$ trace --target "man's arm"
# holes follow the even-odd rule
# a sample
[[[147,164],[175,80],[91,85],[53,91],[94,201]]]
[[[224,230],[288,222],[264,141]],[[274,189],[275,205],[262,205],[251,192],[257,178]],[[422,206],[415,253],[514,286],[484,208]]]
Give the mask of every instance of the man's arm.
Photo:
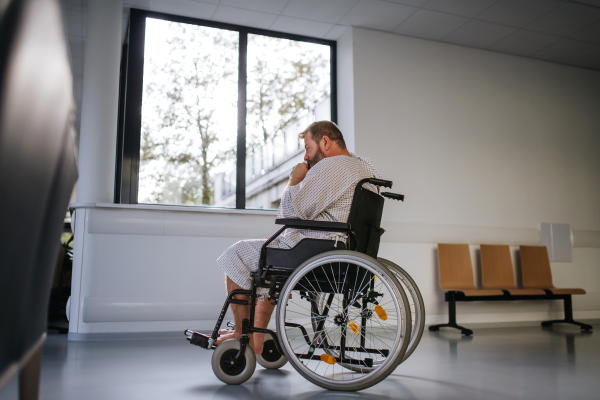
[[[297,164],[293,169],[292,169],[288,183],[288,186],[294,186],[298,184],[303,181],[308,171],[308,166],[305,162]]]
[[[333,203],[341,197],[344,193],[355,181],[351,175],[352,174],[341,166],[338,168],[325,159],[320,162],[311,169],[309,173],[305,173],[304,167],[300,164],[296,166],[290,175],[290,180],[288,186],[284,191],[282,196],[281,203],[278,213],[278,218],[296,218],[308,220],[312,220],[324,211]]]

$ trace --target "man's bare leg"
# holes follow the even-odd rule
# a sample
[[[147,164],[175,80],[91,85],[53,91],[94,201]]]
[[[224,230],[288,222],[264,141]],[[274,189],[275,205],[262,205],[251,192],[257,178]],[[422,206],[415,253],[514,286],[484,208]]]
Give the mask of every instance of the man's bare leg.
[[[215,346],[226,340],[233,339],[240,339],[242,322],[244,318],[250,318],[250,306],[231,304],[232,311],[234,315],[235,331],[223,330],[219,331],[220,335],[215,342]],[[262,301],[258,301],[255,310],[255,318],[254,325],[258,328],[267,328],[270,318],[275,306],[266,299]],[[249,343],[254,350],[256,354],[262,353],[264,338],[264,334],[260,333],[255,333],[250,335],[250,341]],[[227,276],[226,279],[227,293],[237,289],[242,289]],[[235,295],[234,298],[238,298],[242,300],[249,300],[249,297],[244,295]]]
[[[214,345],[217,345],[228,339],[240,339],[242,333],[241,331],[243,318],[250,319],[250,305],[229,304],[234,315],[235,329],[233,332],[229,331],[223,331],[223,334],[217,338]],[[226,289],[228,294],[232,291],[238,289],[243,289],[235,283],[226,275]],[[245,295],[234,295],[234,299],[250,301],[250,297]],[[251,340],[249,342],[252,347],[253,343],[253,335],[249,335]]]
[[[266,329],[270,320],[273,311],[275,306],[271,304],[271,302],[265,298],[263,301],[258,300],[255,310],[255,318],[254,323],[255,327],[260,328]],[[253,348],[256,354],[262,353],[265,334],[261,333],[254,333],[254,344]]]

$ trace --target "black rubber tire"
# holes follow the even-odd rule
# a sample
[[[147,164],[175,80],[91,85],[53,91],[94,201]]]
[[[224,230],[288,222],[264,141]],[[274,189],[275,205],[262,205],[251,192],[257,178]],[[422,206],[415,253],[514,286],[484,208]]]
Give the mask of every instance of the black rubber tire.
[[[273,339],[269,334],[265,334],[264,339],[264,345],[263,352],[255,357],[258,364],[267,369],[278,369],[284,366],[288,361],[286,357],[278,352]],[[281,356],[276,359],[277,355]]]
[[[415,319],[415,323],[413,324],[410,342],[402,362],[404,362],[414,352],[421,340],[425,324],[425,309],[422,296],[418,287],[410,275],[406,271],[396,264],[384,258],[378,258],[378,261],[382,262],[389,270],[396,274],[397,279],[404,285],[410,285],[409,291],[405,291],[406,295],[412,297],[416,307],[418,307],[419,314]]]
[[[223,382],[230,385],[238,385],[247,381],[254,373],[256,366],[256,360],[254,352],[250,346],[246,346],[244,354],[244,358],[240,364],[229,367],[230,359],[236,355],[240,348],[240,340],[227,340],[217,346],[212,355],[211,364],[216,377]]]

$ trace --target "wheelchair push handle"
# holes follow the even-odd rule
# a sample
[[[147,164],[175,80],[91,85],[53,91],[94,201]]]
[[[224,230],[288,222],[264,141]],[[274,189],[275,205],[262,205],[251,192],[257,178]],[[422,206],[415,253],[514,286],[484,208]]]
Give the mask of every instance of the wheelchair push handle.
[[[375,178],[367,178],[362,180],[358,183],[358,187],[362,187],[363,184],[368,183],[382,187],[391,188],[393,183],[392,181]],[[404,201],[404,195],[388,192],[382,192],[381,195],[387,198],[400,201]]]
[[[392,200],[404,201],[404,195],[400,194],[393,193],[389,192],[382,192],[381,195],[387,198],[394,199]]]
[[[391,189],[392,187],[393,182],[392,181],[375,178],[368,178],[367,180],[363,180],[365,181],[372,184],[379,186],[384,187]]]

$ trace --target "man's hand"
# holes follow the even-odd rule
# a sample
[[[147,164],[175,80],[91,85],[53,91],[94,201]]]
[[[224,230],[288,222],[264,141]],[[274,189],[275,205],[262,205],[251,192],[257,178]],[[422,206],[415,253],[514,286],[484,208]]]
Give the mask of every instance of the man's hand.
[[[294,186],[303,181],[308,171],[308,166],[307,164],[303,162],[296,165],[292,170],[290,174],[290,177],[288,185],[290,186]]]

